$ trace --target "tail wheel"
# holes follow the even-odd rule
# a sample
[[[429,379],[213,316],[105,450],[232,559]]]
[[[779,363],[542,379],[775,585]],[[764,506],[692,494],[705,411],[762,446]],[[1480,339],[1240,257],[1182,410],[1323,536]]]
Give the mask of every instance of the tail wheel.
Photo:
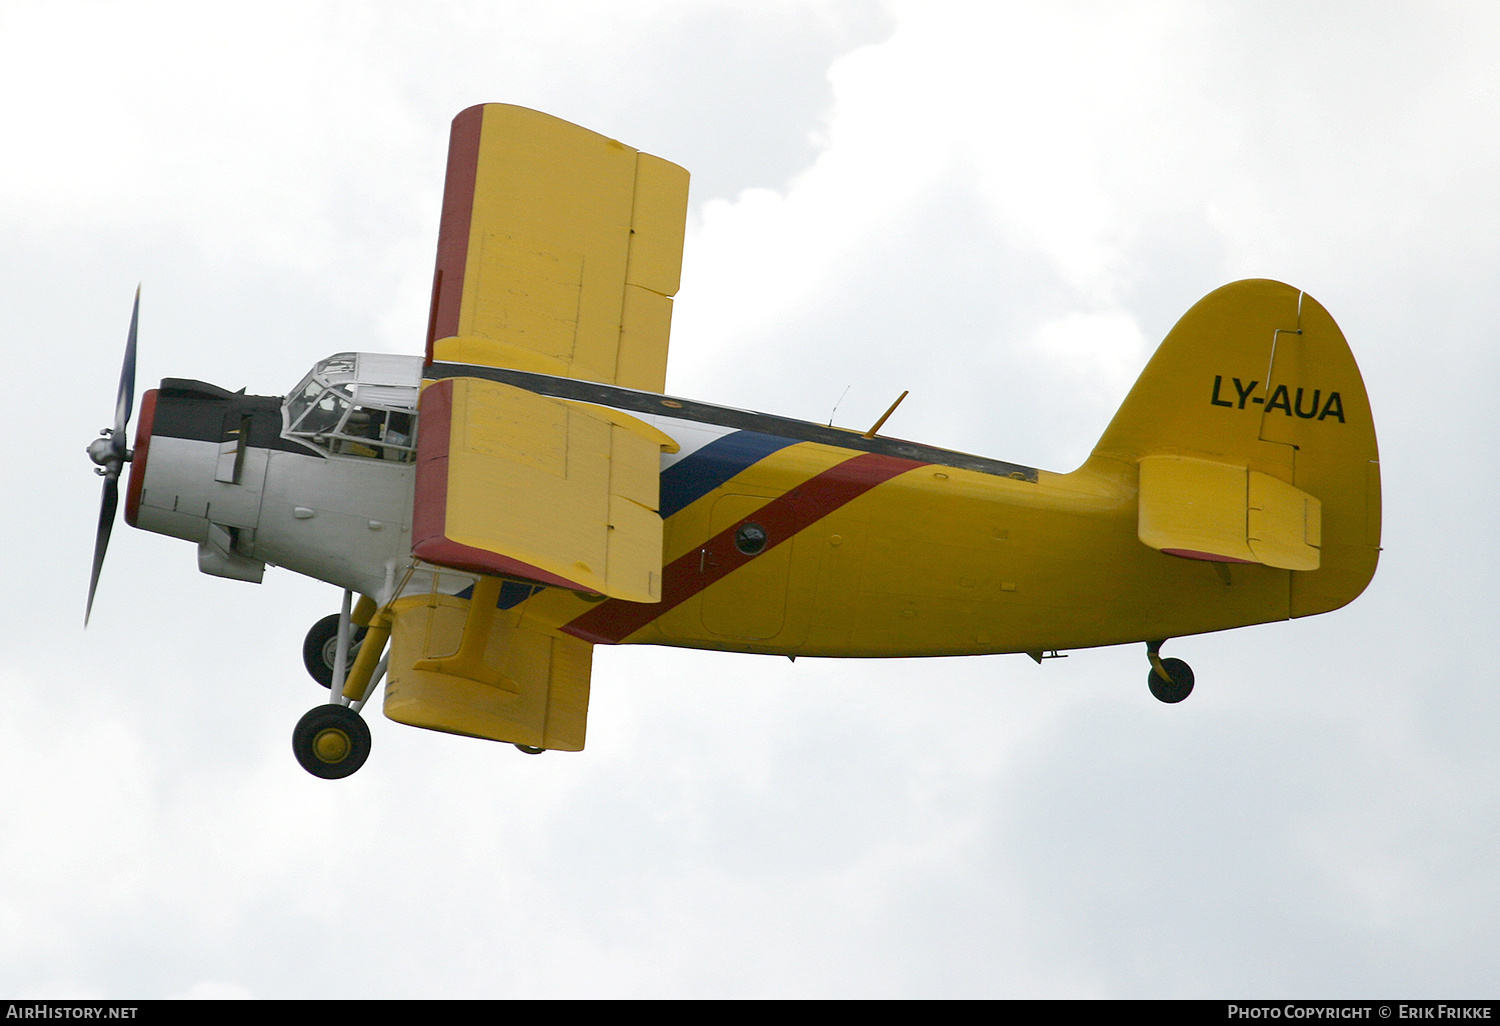
[[[1181,702],[1191,694],[1194,686],[1194,675],[1189,665],[1182,660],[1174,658],[1160,659],[1160,669],[1166,671],[1167,679],[1163,678],[1155,666],[1148,674],[1148,686],[1153,696],[1161,702],[1172,704]]]
[[[339,779],[353,774],[364,764],[371,750],[371,739],[367,724],[361,717],[346,706],[329,704],[315,707],[301,718],[293,732],[293,751],[300,765],[312,775],[326,779]]]
[[[331,688],[337,652],[337,643],[340,614],[335,613],[321,619],[315,623],[306,636],[303,648],[304,665],[312,678],[326,688]],[[366,631],[364,627],[352,626],[352,641],[345,663],[346,668],[352,665]]]

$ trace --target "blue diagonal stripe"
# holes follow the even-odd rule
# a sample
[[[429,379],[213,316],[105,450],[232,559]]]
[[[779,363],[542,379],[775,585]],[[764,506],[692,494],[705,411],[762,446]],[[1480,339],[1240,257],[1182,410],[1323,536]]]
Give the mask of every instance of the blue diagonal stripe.
[[[750,431],[736,431],[715,440],[674,464],[662,473],[660,479],[660,515],[664,520],[771,454],[795,444],[798,440]],[[543,586],[504,581],[496,607],[509,609],[523,602]],[[473,586],[458,593],[458,598],[470,598]]]
[[[668,468],[661,473],[659,507],[661,518],[666,519],[772,453],[795,444],[795,439],[769,435],[751,431],[736,431],[713,441]]]

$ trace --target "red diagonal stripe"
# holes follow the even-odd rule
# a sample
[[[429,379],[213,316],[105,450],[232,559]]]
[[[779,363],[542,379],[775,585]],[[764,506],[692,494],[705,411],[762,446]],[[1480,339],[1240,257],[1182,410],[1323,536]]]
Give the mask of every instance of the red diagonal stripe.
[[[616,644],[757,556],[745,556],[733,545],[734,534],[743,523],[750,520],[766,529],[769,540],[765,553],[875,486],[926,463],[874,453],[865,453],[840,463],[768,503],[664,567],[661,603],[638,603],[617,599],[605,600],[560,629],[595,644]],[[711,566],[702,566],[701,549],[712,549],[716,562]]]

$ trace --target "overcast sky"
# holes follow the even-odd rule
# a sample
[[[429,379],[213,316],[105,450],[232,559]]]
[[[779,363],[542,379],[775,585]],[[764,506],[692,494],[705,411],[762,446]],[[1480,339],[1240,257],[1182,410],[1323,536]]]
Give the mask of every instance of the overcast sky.
[[[3,0],[0,24],[0,357],[13,404],[0,527],[12,582],[0,600],[0,994],[9,997],[939,996],[1493,998],[1500,990],[1500,699],[1494,663],[1500,248],[1500,8],[1488,3],[942,2],[162,3]],[[139,389],[169,375],[281,395],[318,359],[341,350],[421,352],[450,117],[483,100],[531,105],[681,163],[695,175],[667,389],[695,398],[816,420],[865,427],[910,388],[887,433],[1061,472],[1081,463],[1161,336],[1199,296],[1237,277],[1276,277],[1311,292],[1340,321],[1364,372],[1380,437],[1385,503],[1383,559],[1365,596],[1328,616],[1170,642],[1197,672],[1197,691],[1179,707],[1151,699],[1140,646],[1082,652],[1038,666],[1023,656],[897,661],[788,660],[635,647],[597,651],[587,751],[527,758],[509,747],[402,727],[369,710],[375,749],[366,768],[343,782],[312,779],[291,758],[291,727],[322,693],[300,667],[302,634],[340,599],[333,587],[272,569],[261,587],[200,575],[189,544],[117,526],[88,632],[81,625],[100,488],[82,448],[110,418],[132,292],[142,282]]]

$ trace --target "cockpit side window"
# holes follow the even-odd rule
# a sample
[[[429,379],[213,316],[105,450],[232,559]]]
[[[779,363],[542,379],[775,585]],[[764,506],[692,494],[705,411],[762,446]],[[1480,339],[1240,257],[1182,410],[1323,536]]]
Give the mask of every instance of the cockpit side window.
[[[350,405],[348,394],[337,388],[324,388],[316,382],[309,384],[300,398],[303,404],[289,428],[293,434],[310,436],[328,432],[337,428],[346,415]]]
[[[285,428],[289,431],[296,428],[310,407],[316,400],[323,390],[323,385],[314,381],[309,381],[296,391],[288,396],[285,402]]]

